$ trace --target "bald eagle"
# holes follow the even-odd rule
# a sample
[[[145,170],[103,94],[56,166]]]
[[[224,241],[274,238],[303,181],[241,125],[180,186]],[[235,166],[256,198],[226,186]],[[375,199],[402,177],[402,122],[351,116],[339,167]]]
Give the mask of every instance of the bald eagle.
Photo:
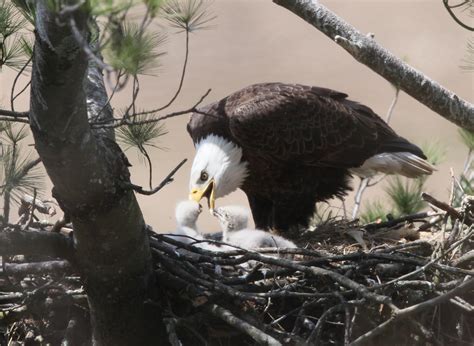
[[[433,172],[434,168],[427,161],[421,149],[398,135],[376,114],[368,107],[348,99],[346,94],[324,88],[294,84],[264,83],[249,86],[201,109],[192,115],[187,128],[197,149],[190,175],[190,198],[199,201],[204,197],[208,198],[210,210],[214,209],[216,199],[222,197],[239,188],[246,193],[257,228],[285,230],[294,225],[306,225],[314,212],[316,202],[344,196],[350,188],[349,183],[352,174],[370,176],[378,172],[415,177]]]

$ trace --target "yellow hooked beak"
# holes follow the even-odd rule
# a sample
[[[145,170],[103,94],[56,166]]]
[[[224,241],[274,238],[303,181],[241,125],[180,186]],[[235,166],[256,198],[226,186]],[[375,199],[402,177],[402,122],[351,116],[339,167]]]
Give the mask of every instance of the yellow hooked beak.
[[[208,206],[212,215],[213,212],[215,207],[215,194],[214,181],[212,178],[207,185],[202,189],[196,188],[192,189],[189,195],[189,199],[198,202],[204,197],[208,197]]]

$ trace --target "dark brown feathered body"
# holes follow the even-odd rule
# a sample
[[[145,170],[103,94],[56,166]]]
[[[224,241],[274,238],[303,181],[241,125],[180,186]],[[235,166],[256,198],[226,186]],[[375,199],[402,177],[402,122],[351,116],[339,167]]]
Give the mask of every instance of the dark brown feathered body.
[[[195,143],[210,134],[219,135],[242,147],[244,160],[248,162],[249,174],[242,188],[247,195],[257,227],[285,229],[292,225],[299,224],[305,225],[314,211],[315,202],[344,196],[349,187],[349,168],[358,167],[373,155],[386,152],[409,152],[424,158],[421,150],[398,135],[368,107],[347,99],[347,95],[333,90],[294,84],[266,83],[249,86],[201,109],[199,113],[193,113],[187,129]]]

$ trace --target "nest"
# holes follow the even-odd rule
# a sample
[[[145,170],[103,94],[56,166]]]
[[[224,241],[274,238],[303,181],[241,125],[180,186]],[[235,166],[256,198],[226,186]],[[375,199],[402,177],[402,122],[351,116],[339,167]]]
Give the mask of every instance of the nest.
[[[256,249],[252,251],[237,248],[224,252],[213,252],[150,232],[150,241],[158,285],[157,300],[146,302],[162,310],[171,345],[225,345],[266,344],[270,345],[383,344],[474,344],[474,297],[473,204],[471,198],[466,198],[461,208],[443,207],[432,211],[365,225],[341,219],[332,219],[312,229],[299,231],[298,249]],[[2,325],[4,335],[11,341],[59,342],[68,337],[72,340],[88,340],[88,308],[80,279],[64,261],[42,262],[51,269],[33,273],[20,266],[31,260],[27,258],[12,258],[3,263],[4,275],[0,285],[0,307],[3,312]],[[75,318],[59,319],[65,308]],[[77,325],[85,326],[86,332],[77,333]],[[12,292],[11,287],[20,287],[22,292]]]

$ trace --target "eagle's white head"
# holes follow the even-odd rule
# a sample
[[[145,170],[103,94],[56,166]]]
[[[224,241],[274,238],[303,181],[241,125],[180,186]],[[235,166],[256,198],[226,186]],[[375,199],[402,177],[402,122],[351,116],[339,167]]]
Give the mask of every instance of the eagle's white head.
[[[190,193],[189,198],[198,202],[204,197],[208,198],[209,207],[212,213],[215,206],[215,199],[222,197],[234,191],[241,186],[248,174],[247,163],[242,160],[242,149],[230,141],[215,135],[209,135],[196,144],[196,153],[191,170],[190,181]]]

